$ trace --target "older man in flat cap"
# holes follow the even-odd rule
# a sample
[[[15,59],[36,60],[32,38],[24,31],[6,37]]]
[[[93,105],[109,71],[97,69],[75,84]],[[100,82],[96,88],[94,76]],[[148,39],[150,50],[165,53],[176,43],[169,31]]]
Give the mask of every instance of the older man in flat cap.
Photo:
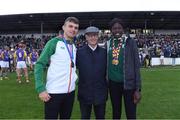
[[[90,119],[92,107],[94,108],[96,119],[104,119],[105,115],[105,109],[107,97],[107,88],[106,75],[106,71],[107,59],[106,61],[107,54],[105,49],[98,46],[98,38],[99,30],[97,27],[91,26],[92,27],[88,27],[85,31],[85,37],[86,39],[88,44],[82,48],[77,51],[76,64],[79,71],[78,93],[78,99],[80,104],[81,116],[82,119]]]

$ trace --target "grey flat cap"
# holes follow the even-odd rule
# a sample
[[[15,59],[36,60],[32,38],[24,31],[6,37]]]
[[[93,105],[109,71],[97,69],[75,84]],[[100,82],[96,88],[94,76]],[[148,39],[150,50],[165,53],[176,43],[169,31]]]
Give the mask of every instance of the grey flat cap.
[[[85,29],[85,34],[88,33],[99,33],[99,29],[97,27],[91,26]]]

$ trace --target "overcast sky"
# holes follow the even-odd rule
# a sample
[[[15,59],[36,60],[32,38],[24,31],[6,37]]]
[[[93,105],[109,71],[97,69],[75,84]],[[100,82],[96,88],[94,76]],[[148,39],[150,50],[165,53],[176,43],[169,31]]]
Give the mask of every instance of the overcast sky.
[[[64,12],[85,12],[104,11],[180,11],[180,0],[0,0],[0,15],[16,14],[33,13],[45,13]]]

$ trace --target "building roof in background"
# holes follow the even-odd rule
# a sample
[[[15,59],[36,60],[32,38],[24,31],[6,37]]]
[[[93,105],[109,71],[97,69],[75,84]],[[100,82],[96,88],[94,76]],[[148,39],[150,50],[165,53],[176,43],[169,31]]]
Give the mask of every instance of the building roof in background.
[[[108,12],[76,12],[54,13],[47,13],[25,14],[5,15],[1,15],[0,18],[0,34],[9,33],[33,32],[41,33],[41,26],[43,26],[43,31],[44,33],[49,32],[57,32],[62,29],[61,27],[63,24],[65,19],[70,16],[74,16],[78,18],[80,21],[80,29],[84,29],[89,26],[95,26],[101,29],[108,29],[108,25],[111,19],[116,18],[120,18],[123,20],[126,27],[135,29],[139,28],[156,29],[180,29],[180,11],[119,11],[112,11]]]

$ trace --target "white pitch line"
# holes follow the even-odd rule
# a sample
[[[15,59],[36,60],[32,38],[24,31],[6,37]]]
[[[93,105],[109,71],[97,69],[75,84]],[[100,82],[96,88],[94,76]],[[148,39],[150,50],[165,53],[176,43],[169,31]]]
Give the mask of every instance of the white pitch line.
[[[148,71],[171,71],[169,70],[174,71],[180,71],[180,68],[172,69],[173,68],[169,69],[164,69],[166,68],[162,69],[156,69],[151,68],[147,69],[143,69],[141,70]]]

